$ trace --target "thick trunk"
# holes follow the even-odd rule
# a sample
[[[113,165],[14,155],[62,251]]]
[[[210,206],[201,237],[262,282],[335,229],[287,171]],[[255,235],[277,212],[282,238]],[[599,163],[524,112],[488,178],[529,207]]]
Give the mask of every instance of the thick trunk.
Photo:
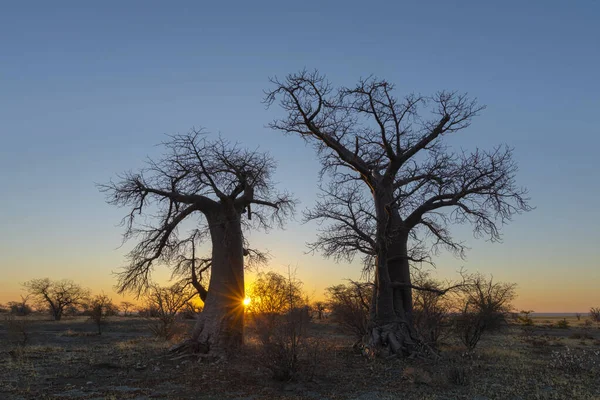
[[[373,301],[375,310],[371,314],[371,327],[370,334],[365,339],[365,344],[369,354],[394,355],[416,355],[427,352],[417,338],[412,322],[412,292],[410,286],[410,268],[407,249],[408,233],[403,227],[401,219],[397,211],[387,207],[391,202],[392,194],[391,190],[382,190],[374,192],[374,198],[378,220],[377,235],[378,248],[376,269],[375,292]]]
[[[199,316],[190,341],[186,344],[191,345],[193,351],[218,355],[234,352],[243,344],[244,314],[243,302],[244,298],[243,239],[239,212],[231,211],[206,216],[210,226],[212,246],[212,258],[211,275],[208,292],[202,313]]]
[[[388,250],[388,267],[391,281],[397,283],[402,284],[407,286],[398,286],[394,288],[394,306],[396,313],[410,322],[412,322],[413,303],[412,296],[410,270],[410,266],[408,258],[408,235],[399,227],[400,233],[391,238]]]

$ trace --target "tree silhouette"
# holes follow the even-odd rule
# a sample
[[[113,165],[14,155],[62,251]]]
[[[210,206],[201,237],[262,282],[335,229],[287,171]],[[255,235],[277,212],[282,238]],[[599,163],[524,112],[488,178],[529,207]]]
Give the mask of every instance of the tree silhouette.
[[[476,236],[484,236],[493,241],[500,240],[499,228],[515,214],[530,210],[526,190],[517,186],[514,179],[517,169],[510,148],[500,146],[489,151],[455,152],[444,141],[445,137],[469,127],[471,121],[483,108],[464,94],[441,92],[429,97],[410,95],[400,100],[394,96],[394,85],[374,78],[361,79],[355,87],[335,89],[319,72],[302,72],[288,75],[285,80],[272,79],[273,88],[267,92],[265,101],[269,106],[277,100],[288,116],[271,123],[272,128],[301,137],[314,146],[322,162],[323,194],[315,208],[307,213],[307,220],[328,221],[311,248],[321,250],[325,255],[350,260],[359,252],[368,267],[374,266],[376,293],[373,304],[372,333],[369,337],[369,345],[395,353],[405,354],[424,351],[416,337],[412,321],[413,302],[410,263],[428,260],[430,253],[442,247],[463,256],[465,245],[453,239],[450,230],[452,224],[472,223]]]
[[[282,225],[285,219],[293,212],[294,202],[287,193],[277,193],[271,179],[276,164],[268,154],[246,150],[221,138],[210,142],[203,131],[192,130],[189,134],[171,136],[163,144],[167,153],[159,160],[148,160],[147,166],[137,173],[127,173],[119,177],[119,181],[100,186],[110,204],[129,208],[129,212],[123,221],[125,228],[124,240],[136,238],[138,243],[128,255],[128,264],[119,274],[119,288],[121,292],[131,290],[139,294],[149,287],[152,268],[157,263],[174,264],[189,243],[178,235],[178,229],[186,219],[197,223],[195,239],[210,240],[212,247],[210,262],[210,280],[205,298],[205,307],[198,320],[191,337],[180,349],[219,352],[233,351],[242,344],[243,333],[244,265],[244,231],[251,229],[268,229],[275,225]]]

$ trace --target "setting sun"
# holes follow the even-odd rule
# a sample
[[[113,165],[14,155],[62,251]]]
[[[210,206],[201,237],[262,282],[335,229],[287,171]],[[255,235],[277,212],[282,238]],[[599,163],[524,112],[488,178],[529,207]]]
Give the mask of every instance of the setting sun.
[[[251,299],[248,297],[246,297],[243,301],[243,305],[246,306],[247,306],[251,303]]]

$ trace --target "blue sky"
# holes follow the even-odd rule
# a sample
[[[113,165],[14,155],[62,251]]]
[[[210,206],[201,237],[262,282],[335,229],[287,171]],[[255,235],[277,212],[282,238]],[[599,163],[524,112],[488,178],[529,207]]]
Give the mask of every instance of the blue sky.
[[[269,78],[308,68],[321,70],[335,85],[352,85],[359,77],[374,74],[397,84],[398,96],[411,92],[430,94],[442,88],[468,92],[489,108],[451,142],[466,149],[504,143],[514,146],[520,169],[518,182],[529,188],[535,210],[506,227],[504,244],[491,244],[473,239],[466,227],[455,230],[472,248],[465,262],[442,253],[437,261],[440,276],[451,276],[460,265],[519,283],[521,296],[518,304],[539,311],[578,311],[600,303],[597,287],[600,255],[599,164],[600,133],[597,122],[600,106],[600,2],[594,1],[420,2],[159,2],[141,1],[92,3],[87,2],[5,2],[0,10],[0,302],[19,293],[18,283],[34,277],[72,278],[98,290],[109,291],[114,279],[109,273],[122,265],[125,248],[119,249],[121,229],[116,226],[124,212],[105,204],[94,183],[107,181],[117,173],[141,166],[145,156],[161,153],[155,145],[167,133],[184,132],[195,126],[270,152],[279,160],[277,180],[302,200],[301,210],[314,202],[318,167],[312,150],[297,139],[269,130],[264,126],[281,112],[275,107],[267,110],[261,102]],[[337,265],[318,256],[305,255],[304,242],[314,239],[314,227],[291,222],[285,232],[253,236],[257,244],[271,249],[274,268],[295,264],[308,290],[319,295],[324,287],[360,274],[357,265]]]

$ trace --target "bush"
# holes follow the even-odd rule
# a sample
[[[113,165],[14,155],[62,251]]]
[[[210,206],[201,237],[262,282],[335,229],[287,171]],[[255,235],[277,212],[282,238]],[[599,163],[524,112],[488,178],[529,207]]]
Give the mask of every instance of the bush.
[[[524,326],[533,326],[534,324],[533,320],[530,316],[530,314],[534,312],[533,310],[523,310],[519,313],[524,315],[518,315],[518,321]]]
[[[600,325],[600,307],[592,307],[590,310],[589,314],[592,321],[593,321]]]
[[[252,320],[261,346],[260,363],[272,372],[272,377],[277,380],[284,381],[294,379],[300,370],[302,362],[307,366],[307,370],[311,375],[314,371],[318,357],[318,343],[307,338],[307,329],[311,318],[310,309],[302,294],[302,283],[295,278],[289,270],[287,277],[275,272],[260,274],[249,292],[251,302],[247,309]]]
[[[413,315],[414,326],[418,334],[423,341],[430,346],[437,347],[439,340],[450,325],[450,316],[452,303],[448,296],[454,292],[442,292],[442,284],[432,279],[426,273],[420,273],[413,278],[414,285],[427,290],[418,290],[414,291],[413,302],[414,306]]]
[[[485,317],[478,313],[472,312],[463,312],[463,313],[455,317],[454,326],[455,331],[462,343],[466,346],[468,350],[473,350],[478,343],[485,329]]]
[[[454,321],[454,329],[459,338],[469,350],[474,349],[484,332],[498,331],[507,325],[506,317],[512,308],[511,301],[516,297],[515,290],[516,284],[498,282],[494,282],[492,278],[488,279],[479,273],[468,277],[468,283],[461,288],[462,297],[459,301],[460,310]]]
[[[102,327],[106,324],[106,320],[108,316],[112,316],[117,314],[118,310],[117,306],[115,305],[109,297],[103,294],[100,294],[91,299],[90,303],[85,306],[88,315],[90,319],[96,324],[98,331],[99,336],[102,332]]]
[[[26,316],[32,313],[33,311],[32,307],[26,303],[28,302],[29,296],[25,297],[21,296],[21,302],[9,302],[8,304],[9,312],[14,315],[21,316]]]
[[[568,321],[566,319],[562,319],[564,320],[561,320],[556,323],[556,327],[562,329],[569,329],[570,325]]]
[[[133,303],[126,301],[122,301],[119,308],[123,315],[124,316],[129,316],[135,305]]]
[[[148,318],[155,317],[148,325],[149,330],[156,336],[168,341],[183,330],[177,319],[177,315],[193,297],[197,296],[196,292],[187,287],[176,284],[169,287],[161,287],[157,285],[152,286],[148,292],[146,298],[146,306],[144,312]]]
[[[368,332],[368,327],[370,306],[373,293],[373,286],[369,283],[352,282],[330,287],[326,290],[326,293],[333,320],[338,323],[346,333],[353,335],[359,343]]]

